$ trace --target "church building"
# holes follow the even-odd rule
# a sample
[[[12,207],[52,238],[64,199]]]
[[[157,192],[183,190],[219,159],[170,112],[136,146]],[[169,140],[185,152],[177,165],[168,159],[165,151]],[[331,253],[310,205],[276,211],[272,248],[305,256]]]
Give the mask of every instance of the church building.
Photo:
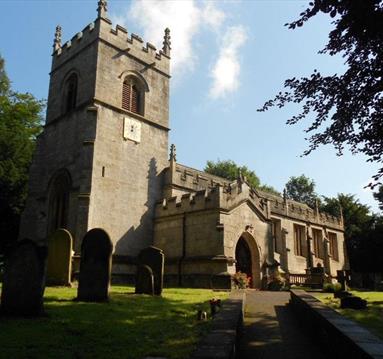
[[[183,165],[177,161],[175,147],[168,144],[171,46],[169,29],[165,29],[162,49],[158,51],[153,45],[118,25],[113,27],[107,13],[107,1],[99,0],[97,19],[63,44],[61,40],[61,28],[57,25],[53,48],[46,121],[43,131],[37,141],[37,146],[30,172],[29,194],[21,223],[20,238],[30,238],[41,244],[46,244],[49,234],[58,228],[66,228],[74,238],[74,269],[81,253],[81,242],[85,234],[93,228],[102,228],[108,233],[113,243],[113,279],[124,281],[134,279],[137,256],[141,250],[151,245],[162,249],[165,255],[165,284],[202,287],[214,287],[214,281],[230,277],[240,271],[251,277],[251,286],[258,288],[262,286],[274,265],[279,266],[280,273],[303,274],[310,268],[321,266],[329,277],[345,267],[344,227],[342,218],[337,218],[297,202],[252,188],[240,173],[236,181],[230,181]]]

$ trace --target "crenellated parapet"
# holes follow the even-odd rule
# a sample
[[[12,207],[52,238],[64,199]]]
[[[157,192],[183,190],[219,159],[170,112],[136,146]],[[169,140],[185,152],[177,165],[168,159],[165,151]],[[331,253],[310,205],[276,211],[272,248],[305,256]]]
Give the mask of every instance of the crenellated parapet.
[[[164,44],[164,49],[157,51],[156,47],[149,42],[145,43],[141,37],[133,33],[129,35],[127,30],[123,27],[117,24],[115,28],[112,27],[112,23],[107,17],[98,17],[95,21],[91,23],[75,35],[68,41],[61,45],[61,27],[60,30],[60,44],[56,40],[54,44],[52,71],[53,70],[85,48],[95,41],[101,41],[117,50],[119,54],[136,58],[143,62],[146,66],[162,72],[169,76],[170,73],[169,67],[170,63],[170,40],[169,29],[165,29]]]
[[[325,226],[339,230],[343,230],[343,222],[341,217],[336,217],[324,212],[319,212],[319,210],[315,210],[303,203],[301,203],[264,192],[258,191],[261,196],[266,198],[269,200],[270,208],[271,213],[274,214],[283,216],[321,226]]]
[[[61,44],[62,30],[59,26],[56,29],[54,45],[52,57],[52,71],[67,61],[92,43],[96,41],[98,37],[98,21],[89,24],[81,31],[76,34],[69,40]]]
[[[157,204],[156,213],[157,218],[176,215],[193,212],[211,210],[216,210],[229,212],[235,209],[243,203],[247,203],[257,211],[262,218],[268,219],[270,215],[268,208],[267,200],[258,196],[256,192],[245,183],[235,183],[224,186],[217,184],[213,189],[205,189],[192,193],[186,193],[182,195],[169,198],[165,198]]]
[[[247,203],[254,208],[263,219],[270,219],[270,213],[268,205],[268,200],[259,196],[257,192],[247,183],[241,180],[237,180],[224,187],[223,191],[224,195],[222,199],[222,208],[228,211],[235,209],[243,203]]]
[[[223,187],[227,187],[231,181],[200,171],[194,169],[175,162],[175,165],[170,174],[169,183],[179,188],[184,188],[187,192],[192,191],[210,190],[214,188],[218,185]]]
[[[320,212],[318,208],[313,209],[303,203],[301,203],[267,192],[252,188],[243,175],[240,172],[236,181],[225,179],[181,164],[176,162],[176,150],[174,145],[172,145],[169,161],[169,167],[166,172],[164,197],[171,198],[168,200],[164,200],[165,205],[157,207],[162,209],[157,214],[166,215],[172,213],[181,213],[195,210],[212,209],[211,204],[216,202],[219,209],[225,211],[231,211],[240,205],[245,202],[254,208],[260,216],[265,219],[269,219],[273,216],[281,216],[323,227],[327,227],[342,231],[344,230],[344,225],[342,217],[336,217],[324,212]],[[198,194],[197,199],[202,198],[210,198],[207,200],[198,202],[200,206],[193,206],[194,197]],[[177,210],[166,212],[168,207],[169,201],[171,201],[171,208],[177,208]],[[181,197],[180,192],[185,194]],[[215,202],[210,201],[213,197]],[[209,202],[210,207],[205,204]],[[201,192],[205,195],[201,197]]]
[[[204,190],[198,191],[194,193],[189,193],[179,196],[172,197],[167,199],[165,198],[157,204],[156,209],[156,217],[158,218],[186,213],[209,210],[213,210],[220,207],[220,201],[223,191],[222,187],[217,186],[211,190]]]

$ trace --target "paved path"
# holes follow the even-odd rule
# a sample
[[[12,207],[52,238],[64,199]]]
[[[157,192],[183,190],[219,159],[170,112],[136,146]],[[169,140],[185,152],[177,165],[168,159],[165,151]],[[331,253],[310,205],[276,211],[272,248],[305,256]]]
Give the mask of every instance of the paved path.
[[[290,297],[289,292],[272,292],[248,290],[246,298],[245,320],[244,331],[239,350],[239,358],[244,359],[262,359],[266,358],[273,359],[322,359],[326,358],[316,343],[309,337],[295,317],[290,306],[288,304]]]

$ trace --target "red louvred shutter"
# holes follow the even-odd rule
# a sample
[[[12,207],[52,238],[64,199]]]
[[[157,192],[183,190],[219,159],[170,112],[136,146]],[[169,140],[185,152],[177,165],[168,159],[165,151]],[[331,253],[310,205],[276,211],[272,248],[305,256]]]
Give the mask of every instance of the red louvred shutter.
[[[138,92],[136,87],[134,85],[132,88],[132,97],[131,108],[131,112],[138,113]]]
[[[130,102],[131,94],[131,85],[127,83],[124,82],[123,84],[122,99],[122,108],[126,110],[131,110],[131,100]]]

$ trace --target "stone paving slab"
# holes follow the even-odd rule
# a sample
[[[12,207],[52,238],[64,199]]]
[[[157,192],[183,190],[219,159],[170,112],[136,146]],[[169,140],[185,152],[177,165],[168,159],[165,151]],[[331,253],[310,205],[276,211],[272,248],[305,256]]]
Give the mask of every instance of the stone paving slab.
[[[244,333],[241,340],[239,354],[239,358],[244,359],[260,359],[265,358],[280,359],[322,359],[326,358],[317,343],[313,342],[311,337],[305,331],[296,318],[289,304],[290,293],[286,292],[273,292],[248,290],[246,298],[245,318],[244,323]]]

